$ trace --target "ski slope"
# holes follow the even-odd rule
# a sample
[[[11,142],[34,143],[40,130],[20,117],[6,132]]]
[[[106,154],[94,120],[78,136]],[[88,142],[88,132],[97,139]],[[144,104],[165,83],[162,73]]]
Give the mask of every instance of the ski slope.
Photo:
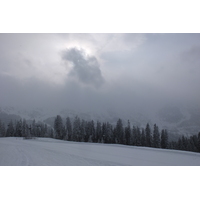
[[[200,154],[191,152],[170,150],[158,149],[143,147],[138,147],[121,145],[113,144],[105,144],[83,143],[65,141],[48,138],[40,138],[29,140],[25,140],[21,138],[0,138],[0,165],[3,166],[124,166],[193,166],[200,166]]]

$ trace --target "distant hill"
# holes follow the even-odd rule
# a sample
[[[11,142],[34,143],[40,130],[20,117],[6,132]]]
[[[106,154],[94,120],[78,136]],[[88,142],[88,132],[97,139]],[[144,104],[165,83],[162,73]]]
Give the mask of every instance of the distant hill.
[[[65,120],[68,116],[73,120],[78,115],[81,119],[98,121],[103,122],[109,122],[114,125],[115,125],[118,119],[121,118],[125,126],[127,124],[127,120],[130,120],[131,126],[137,126],[141,128],[145,127],[148,122],[152,127],[155,122],[160,129],[167,129],[172,139],[177,139],[178,137],[177,135],[183,134],[187,136],[197,134],[200,130],[200,109],[196,107],[185,107],[168,105],[150,114],[143,112],[134,112],[128,113],[124,112],[117,112],[110,110],[99,113],[93,112],[83,112],[79,110],[66,109],[59,110],[55,108],[35,108],[29,109],[9,107],[0,107],[0,118],[3,122],[7,124],[10,120],[14,120],[25,119],[29,121],[35,120],[44,122],[52,126],[53,126],[55,117],[59,115]]]

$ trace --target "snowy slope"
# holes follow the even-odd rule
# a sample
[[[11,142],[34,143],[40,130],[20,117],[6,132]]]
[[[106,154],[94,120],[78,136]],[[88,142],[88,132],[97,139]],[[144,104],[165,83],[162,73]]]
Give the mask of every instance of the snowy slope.
[[[46,138],[41,138],[33,140],[24,140],[21,138],[0,138],[0,165],[13,166],[64,166],[117,166],[123,165],[140,166],[189,166],[200,165],[200,154],[191,152],[158,149],[142,147],[124,146],[125,145],[105,144],[82,143],[63,141],[54,139]]]

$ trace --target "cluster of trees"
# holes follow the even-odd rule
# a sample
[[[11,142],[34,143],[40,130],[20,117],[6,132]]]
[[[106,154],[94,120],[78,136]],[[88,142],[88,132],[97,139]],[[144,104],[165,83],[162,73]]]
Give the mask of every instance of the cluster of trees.
[[[130,122],[128,121],[126,126],[124,127],[121,119],[118,120],[115,126],[112,125],[108,122],[102,123],[97,120],[96,125],[92,119],[91,121],[81,120],[77,115],[73,121],[68,117],[66,118],[66,122],[64,123],[61,116],[57,115],[55,119],[54,124],[55,138],[60,139],[71,141],[84,142],[104,143],[121,144],[127,145],[142,146],[158,148],[169,149],[184,150],[189,151],[200,152],[200,133],[197,135],[190,136],[190,138],[184,137],[186,136],[181,136],[178,141],[169,141],[168,137],[168,133],[166,129],[162,129],[160,133],[158,126],[155,123],[152,130],[148,122],[146,127],[141,129],[138,127],[133,126],[133,127],[130,126]]]
[[[21,120],[13,122],[12,120],[9,122],[7,126],[0,120],[0,137],[22,137],[26,138],[37,137],[53,137],[54,129],[48,126],[47,125],[47,124],[39,122],[37,124],[34,119],[32,122],[33,123],[26,123],[28,122],[24,119],[22,120]]]
[[[13,122],[12,121],[6,126],[0,120],[0,137],[23,137],[27,138],[32,137],[49,137],[64,140],[82,142],[106,143],[119,144],[138,146],[142,146],[158,148],[169,149],[184,150],[189,151],[200,152],[200,134],[191,136],[189,138],[182,136],[176,141],[169,141],[168,137],[168,133],[166,129],[159,130],[158,126],[155,123],[152,129],[147,122],[146,128],[142,128],[131,126],[129,120],[124,127],[122,120],[118,119],[117,123],[114,126],[108,122],[102,123],[98,121],[95,123],[92,119],[91,121],[81,120],[77,115],[73,121],[68,116],[64,122],[60,115],[57,115],[54,122],[54,128],[51,127],[44,123],[36,123],[34,119],[31,124],[28,124],[25,119]]]
[[[149,124],[147,124],[145,129],[141,129],[135,126],[131,127],[129,120],[126,125],[128,126],[124,127],[121,118],[117,122],[115,127],[108,122],[104,123],[99,122],[99,121],[95,124],[93,120],[89,121],[81,120],[77,115],[72,123],[71,119],[68,116],[64,124],[62,118],[58,115],[55,120],[54,125],[55,134],[55,138],[62,139],[70,141],[87,142],[102,143],[123,144],[128,145],[143,146],[159,148],[168,148],[168,134],[166,130],[162,130],[160,134],[157,124],[155,124],[153,130],[153,134]]]
[[[190,136],[189,138],[184,136],[182,136],[178,139],[179,140],[175,142],[173,141],[169,143],[169,147],[168,148],[170,149],[183,150],[187,151],[200,152],[200,132],[196,135]]]

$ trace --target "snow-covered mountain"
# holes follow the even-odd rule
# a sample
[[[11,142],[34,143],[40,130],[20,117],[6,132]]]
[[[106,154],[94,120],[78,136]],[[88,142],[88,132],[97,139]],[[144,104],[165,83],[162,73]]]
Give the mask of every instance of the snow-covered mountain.
[[[61,110],[50,108],[41,108],[27,109],[19,107],[0,107],[0,117],[3,118],[2,120],[4,120],[4,116],[8,118],[10,117],[8,116],[13,116],[12,119],[16,119],[23,118],[28,120],[45,121],[47,122],[50,121],[56,117],[56,115],[60,115],[63,118],[69,117],[73,119],[78,115],[81,119],[99,121],[103,122],[107,122],[107,121],[113,124],[115,124],[118,119],[121,118],[124,122],[125,124],[129,119],[131,121],[133,125],[140,126],[142,126],[144,122],[145,124],[150,120],[143,115],[139,113],[134,113],[133,115],[129,115],[125,113],[120,113],[109,110],[105,112],[106,111],[98,112],[84,112],[80,110],[74,110],[66,108]]]
[[[165,127],[173,133],[175,134],[178,133],[186,135],[193,135],[198,133],[199,131],[200,133],[200,109],[199,107],[191,106],[184,107],[170,106],[166,106],[159,110],[156,114],[157,119],[159,122],[160,126]]]
[[[11,119],[13,120],[23,118],[30,120],[42,121],[50,125],[53,125],[56,115],[60,115],[64,120],[66,117],[75,118],[75,116],[79,116],[81,119],[98,121],[105,122],[109,122],[114,125],[120,117],[123,121],[124,125],[126,125],[128,120],[130,120],[131,124],[137,126],[141,127],[145,127],[148,122],[152,126],[156,123],[160,129],[164,128],[168,130],[171,134],[179,134],[190,135],[197,134],[200,130],[200,108],[196,107],[186,106],[188,107],[174,106],[166,106],[156,111],[151,113],[134,111],[129,113],[125,112],[123,113],[110,110],[99,112],[86,112],[79,110],[74,110],[66,108],[61,110],[54,108],[41,108],[27,109],[19,107],[0,107],[0,119],[6,123],[8,123]]]

